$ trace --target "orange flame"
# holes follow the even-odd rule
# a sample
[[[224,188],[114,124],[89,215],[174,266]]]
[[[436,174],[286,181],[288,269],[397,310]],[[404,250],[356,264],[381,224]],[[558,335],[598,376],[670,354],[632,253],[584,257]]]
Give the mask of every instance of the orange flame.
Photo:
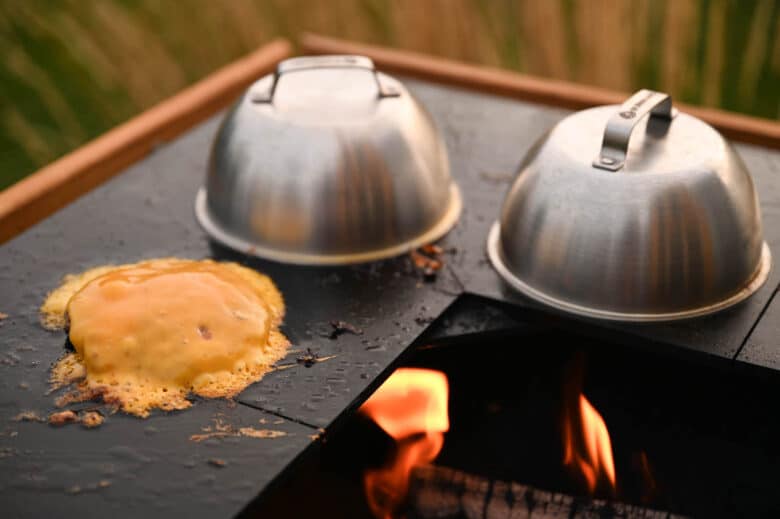
[[[599,483],[603,481],[609,486],[610,491],[614,493],[616,478],[610,437],[605,422],[601,416],[584,395],[580,394],[578,400],[578,412],[572,413],[565,417],[563,432],[564,450],[564,465],[570,468],[584,480],[589,492],[594,493]]]
[[[390,518],[403,502],[406,496],[410,474],[413,467],[431,462],[439,454],[444,442],[443,433],[449,429],[448,406],[448,382],[446,376],[438,371],[414,368],[399,368],[385,382],[363,405],[360,410],[372,419],[397,442],[397,453],[383,468],[365,471],[364,487],[368,504],[376,517]]]

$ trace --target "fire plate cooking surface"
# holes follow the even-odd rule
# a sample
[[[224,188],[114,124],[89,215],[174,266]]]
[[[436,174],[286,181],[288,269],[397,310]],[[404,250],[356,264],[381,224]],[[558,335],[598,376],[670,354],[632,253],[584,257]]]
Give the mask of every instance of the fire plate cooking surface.
[[[310,439],[374,388],[373,380],[449,306],[466,291],[520,306],[532,304],[508,291],[486,260],[483,244],[520,158],[539,135],[569,112],[406,79],[405,83],[428,108],[447,141],[454,179],[462,188],[464,212],[458,224],[442,243],[446,265],[433,282],[426,282],[406,257],[346,268],[291,267],[248,258],[210,243],[193,218],[192,203],[206,168],[208,150],[222,115],[210,119],[5,245],[0,250],[0,312],[10,315],[0,323],[0,507],[10,516],[35,517],[54,512],[108,514],[117,517],[168,517],[173,511],[193,517],[227,516],[238,512],[310,443]],[[283,330],[295,345],[285,363],[292,367],[272,373],[242,393],[235,407],[216,401],[198,401],[191,410],[144,421],[113,414],[99,429],[87,431],[73,425],[58,430],[43,424],[12,421],[20,411],[34,410],[45,414],[53,408],[53,396],[45,395],[48,369],[63,351],[64,333],[49,333],[38,326],[37,308],[63,274],[106,263],[123,263],[164,256],[237,260],[272,276],[287,299],[288,317]],[[780,269],[774,269],[766,285],[746,302],[715,316],[679,323],[635,326],[605,325],[657,341],[725,358],[739,357],[778,367],[780,354],[771,339],[745,343],[780,281]],[[780,251],[780,152],[738,144],[737,148],[753,176],[761,199],[767,241],[772,249]],[[282,430],[288,435],[274,439],[224,438],[194,444],[187,439],[209,425],[219,412],[229,424]],[[485,310],[470,322],[435,328],[440,336],[460,333],[463,327],[476,330],[503,323],[502,315]],[[295,362],[307,349],[330,360],[308,364]],[[335,334],[331,321],[346,321],[362,332]],[[776,300],[756,330],[772,329],[767,319],[779,320]]]

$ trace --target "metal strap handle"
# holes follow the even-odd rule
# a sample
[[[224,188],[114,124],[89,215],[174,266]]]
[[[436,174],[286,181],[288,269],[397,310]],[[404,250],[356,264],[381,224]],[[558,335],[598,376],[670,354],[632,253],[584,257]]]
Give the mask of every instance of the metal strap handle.
[[[676,110],[672,106],[671,95],[642,88],[621,105],[617,112],[610,117],[606,125],[600,153],[593,163],[593,167],[611,171],[618,171],[624,166],[631,134],[637,123],[646,116],[655,117],[670,120],[676,115]]]
[[[398,97],[401,93],[395,86],[383,83],[376,70],[373,61],[367,57],[355,55],[327,55],[323,56],[302,57],[285,60],[278,64],[271,85],[266,91],[256,92],[252,97],[252,101],[256,103],[272,103],[279,79],[285,73],[314,69],[331,68],[358,68],[371,71],[376,83],[379,98],[392,97]]]

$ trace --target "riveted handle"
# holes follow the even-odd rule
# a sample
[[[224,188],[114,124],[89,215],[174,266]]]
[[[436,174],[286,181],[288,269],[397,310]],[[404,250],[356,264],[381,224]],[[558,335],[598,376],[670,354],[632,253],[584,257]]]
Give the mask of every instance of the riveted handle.
[[[593,166],[604,170],[617,171],[621,169],[625,163],[630,137],[637,123],[646,116],[655,117],[670,120],[676,115],[676,110],[672,106],[672,100],[669,94],[643,89],[633,95],[619,107],[616,113],[611,116],[607,122],[599,155],[593,162]]]
[[[371,59],[365,56],[351,55],[327,55],[323,56],[315,56],[294,58],[285,60],[279,63],[270,86],[267,90],[254,93],[251,100],[256,103],[272,103],[279,79],[284,74],[304,70],[330,68],[358,68],[371,71],[376,83],[379,98],[400,96],[400,91],[393,85],[385,84],[379,76]]]

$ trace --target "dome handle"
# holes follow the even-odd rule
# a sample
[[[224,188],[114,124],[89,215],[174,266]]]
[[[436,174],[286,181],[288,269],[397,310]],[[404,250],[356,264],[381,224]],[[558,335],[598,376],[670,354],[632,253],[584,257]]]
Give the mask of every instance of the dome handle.
[[[372,60],[368,57],[356,55],[326,55],[322,56],[310,56],[287,59],[278,64],[269,88],[264,91],[255,92],[251,98],[254,103],[272,103],[279,79],[283,74],[293,72],[312,69],[333,68],[358,68],[371,71],[376,82],[379,98],[392,97],[399,97],[402,93],[395,86],[386,84],[381,80]]]
[[[617,171],[623,168],[626,158],[630,137],[637,123],[646,116],[669,120],[675,117],[677,112],[672,106],[672,100],[670,94],[643,89],[637,92],[622,104],[607,122],[599,155],[593,162],[594,167],[610,171]]]

